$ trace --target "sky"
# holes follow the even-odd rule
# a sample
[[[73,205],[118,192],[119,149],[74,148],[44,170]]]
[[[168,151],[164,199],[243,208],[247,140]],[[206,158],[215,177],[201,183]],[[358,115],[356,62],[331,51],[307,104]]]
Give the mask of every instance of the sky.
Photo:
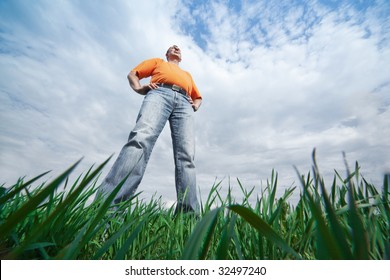
[[[182,50],[182,68],[190,72],[203,97],[202,107],[195,113],[197,185],[203,202],[213,185],[220,183],[220,192],[225,194],[229,186],[239,202],[241,193],[239,183],[248,190],[254,187],[256,197],[266,187],[273,170],[278,173],[278,197],[287,188],[297,186],[292,199],[298,196],[301,189],[296,168],[301,175],[310,172],[313,164],[312,153],[315,148],[317,162],[327,185],[331,182],[336,170],[345,178],[344,152],[350,169],[359,163],[361,173],[367,181],[381,188],[384,174],[390,171],[390,2],[385,0],[372,1],[342,0],[200,1],[172,0],[139,1],[127,0],[102,1],[0,0],[0,183],[10,187],[21,177],[28,179],[50,170],[43,180],[50,181],[82,157],[81,162],[70,178],[75,178],[114,155],[99,177],[99,183],[108,172],[134,125],[143,97],[132,91],[126,78],[131,69],[144,60],[155,57],[165,58],[167,48],[176,43]],[[160,197],[168,206],[175,201],[174,168],[169,126],[167,125],[156,143],[143,180],[138,190],[143,198]]]

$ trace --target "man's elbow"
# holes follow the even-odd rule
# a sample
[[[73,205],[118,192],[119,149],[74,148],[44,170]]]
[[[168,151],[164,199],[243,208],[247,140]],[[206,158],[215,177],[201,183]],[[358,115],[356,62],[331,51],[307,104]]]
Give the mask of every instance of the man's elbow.
[[[132,77],[133,74],[132,73],[133,71],[129,72],[127,75],[127,79],[130,81]]]
[[[127,76],[127,78],[129,81],[134,78],[138,78],[137,73],[134,71],[130,71]]]

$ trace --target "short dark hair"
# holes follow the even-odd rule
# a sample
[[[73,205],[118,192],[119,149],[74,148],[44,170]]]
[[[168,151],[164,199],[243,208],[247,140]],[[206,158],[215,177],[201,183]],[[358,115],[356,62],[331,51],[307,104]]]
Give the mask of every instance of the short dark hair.
[[[173,45],[169,47],[166,52],[166,58],[168,61],[168,54],[170,49],[174,47],[180,48],[176,45]]]

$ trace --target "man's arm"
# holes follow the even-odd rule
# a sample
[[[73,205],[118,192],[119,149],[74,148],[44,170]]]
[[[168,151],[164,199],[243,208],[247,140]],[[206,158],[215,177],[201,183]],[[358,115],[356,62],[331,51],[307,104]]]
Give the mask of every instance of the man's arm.
[[[141,86],[140,81],[135,71],[131,71],[128,75],[127,78],[128,76],[129,83],[132,89],[136,92],[142,95],[146,95],[149,90],[158,88],[158,86],[154,83],[152,83]]]
[[[202,101],[202,98],[198,98],[194,100],[191,99],[191,103],[192,107],[195,112],[198,110],[201,105]]]

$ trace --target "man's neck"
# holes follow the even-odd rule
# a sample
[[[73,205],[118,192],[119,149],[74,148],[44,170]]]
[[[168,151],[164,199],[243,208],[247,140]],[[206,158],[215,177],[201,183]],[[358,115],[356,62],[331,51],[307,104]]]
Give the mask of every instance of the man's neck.
[[[172,60],[168,60],[168,62],[174,64],[179,65],[180,61],[176,59],[170,59]]]

